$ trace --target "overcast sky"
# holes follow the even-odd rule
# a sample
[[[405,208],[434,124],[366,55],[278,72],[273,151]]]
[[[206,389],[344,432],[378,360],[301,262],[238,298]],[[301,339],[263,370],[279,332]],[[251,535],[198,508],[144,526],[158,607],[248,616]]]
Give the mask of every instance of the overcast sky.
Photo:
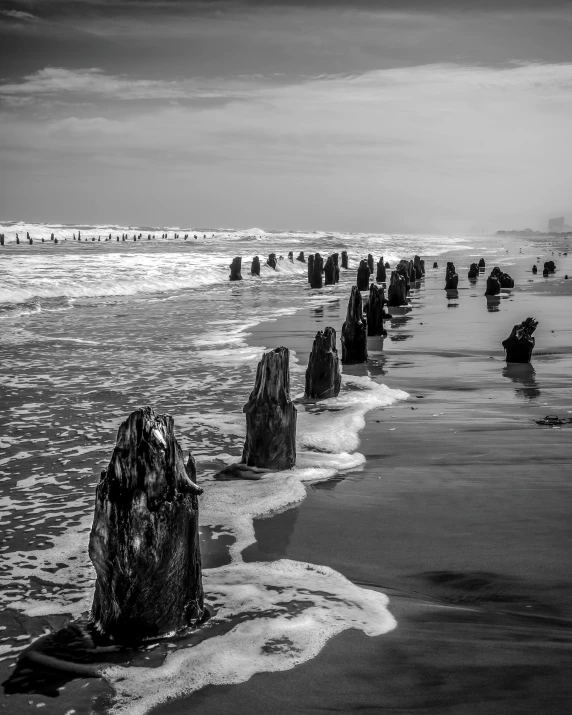
[[[36,0],[1,2],[0,9],[0,220],[279,228],[385,232],[452,232],[504,228],[545,228],[547,218],[565,213],[572,224],[572,1],[487,0],[483,2],[424,0],[326,0],[309,2],[246,0]]]

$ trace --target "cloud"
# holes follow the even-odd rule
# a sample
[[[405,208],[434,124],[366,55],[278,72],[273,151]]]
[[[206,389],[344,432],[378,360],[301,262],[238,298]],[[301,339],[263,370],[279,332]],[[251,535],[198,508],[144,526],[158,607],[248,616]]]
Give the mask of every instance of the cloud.
[[[17,10],[10,9],[12,10],[0,10],[0,14],[13,19],[25,21],[35,21],[39,18],[28,12]]]

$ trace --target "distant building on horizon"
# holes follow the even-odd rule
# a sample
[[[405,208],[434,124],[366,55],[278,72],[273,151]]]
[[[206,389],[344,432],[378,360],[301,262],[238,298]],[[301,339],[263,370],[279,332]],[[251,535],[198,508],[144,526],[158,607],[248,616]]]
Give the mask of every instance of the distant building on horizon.
[[[560,233],[565,231],[565,217],[563,216],[557,218],[549,219],[548,226],[548,232]]]

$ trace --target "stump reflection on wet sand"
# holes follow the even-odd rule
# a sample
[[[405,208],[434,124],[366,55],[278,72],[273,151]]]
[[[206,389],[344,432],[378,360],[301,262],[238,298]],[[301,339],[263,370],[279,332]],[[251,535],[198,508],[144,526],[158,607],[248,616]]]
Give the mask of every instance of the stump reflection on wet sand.
[[[242,457],[242,463],[254,467],[278,471],[290,469],[296,465],[296,427],[297,411],[290,397],[289,352],[287,348],[281,347],[264,354],[258,365],[255,386],[243,410],[246,415],[247,432]]]
[[[362,259],[359,266],[357,270],[357,288],[360,290],[368,290],[369,286],[370,277],[370,273],[369,266],[367,260]]]
[[[173,417],[166,415],[157,415],[150,407],[134,411],[119,427],[116,444],[107,470],[103,472],[96,491],[95,513],[89,543],[89,554],[97,575],[91,618],[97,630],[117,642],[130,642],[157,637],[179,630],[201,620],[204,614],[201,563],[198,530],[198,494],[203,492],[195,483],[196,470],[192,456],[185,467],[182,451],[175,437]]]
[[[364,317],[363,312],[363,305],[361,293],[356,286],[352,286],[345,322],[343,323],[341,336],[342,350],[342,363],[361,363],[366,362],[368,357],[367,344],[367,322]]]
[[[538,321],[529,317],[519,325],[514,326],[509,337],[502,342],[502,344],[506,352],[506,359],[507,363],[529,363],[531,359],[533,349],[535,344],[535,340],[533,334],[538,325]]]
[[[306,372],[305,387],[305,397],[323,399],[337,396],[340,392],[341,382],[341,369],[336,344],[336,330],[331,327],[326,327],[324,331],[319,331],[314,340]]]

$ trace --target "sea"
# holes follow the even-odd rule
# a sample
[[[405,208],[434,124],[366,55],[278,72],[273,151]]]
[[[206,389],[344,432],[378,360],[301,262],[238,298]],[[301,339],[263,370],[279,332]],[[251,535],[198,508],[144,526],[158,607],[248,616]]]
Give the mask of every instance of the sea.
[[[384,593],[358,586],[327,566],[293,561],[245,562],[241,553],[255,541],[253,520],[283,511],[305,500],[307,485],[366,469],[359,440],[368,410],[392,408],[409,397],[407,390],[391,388],[380,374],[344,375],[341,394],[316,406],[303,402],[305,367],[294,349],[290,351],[291,395],[298,400],[297,467],[286,473],[265,475],[260,481],[221,480],[214,477],[223,468],[240,460],[245,433],[243,408],[254,385],[256,367],[265,348],[248,340],[253,330],[290,316],[346,303],[359,261],[369,253],[390,263],[419,254],[428,264],[445,256],[500,253],[480,237],[247,230],[194,227],[0,223],[6,244],[0,248],[0,521],[0,602],[3,613],[0,635],[0,666],[8,673],[21,652],[56,619],[83,618],[90,610],[95,574],[87,553],[96,485],[111,456],[118,427],[131,411],[146,405],[174,417],[178,442],[197,460],[197,478],[204,491],[199,503],[206,601],[213,615],[199,640],[168,642],[133,655],[127,662],[108,663],[103,672],[112,694],[101,707],[107,712],[142,714],[165,700],[182,697],[206,685],[244,682],[257,672],[287,670],[316,656],[331,636],[353,627],[370,636],[380,636],[397,626]],[[300,252],[326,255],[347,250],[350,266],[337,285],[313,291],[307,283],[307,264],[296,259]],[[229,282],[229,263],[242,256],[242,281]],[[250,276],[251,260],[260,256],[261,276]],[[276,270],[265,263],[270,253],[276,253]]]

